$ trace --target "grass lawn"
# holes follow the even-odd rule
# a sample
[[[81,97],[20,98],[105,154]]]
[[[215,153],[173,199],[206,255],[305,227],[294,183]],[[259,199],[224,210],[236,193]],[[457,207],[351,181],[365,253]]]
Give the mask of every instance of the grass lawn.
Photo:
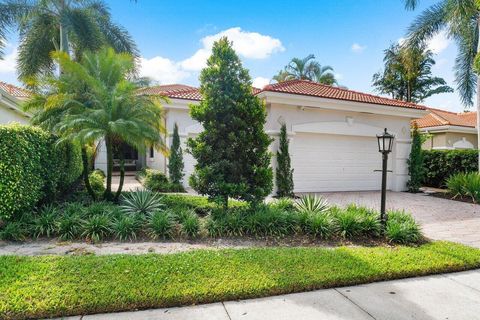
[[[433,242],[416,247],[356,247],[322,248],[276,248],[206,251],[202,250],[170,255],[158,255],[60,256],[24,257],[0,256],[0,318],[12,319],[83,314],[160,307],[165,307],[271,295],[421,275],[470,269],[480,267],[480,250],[449,242]]]

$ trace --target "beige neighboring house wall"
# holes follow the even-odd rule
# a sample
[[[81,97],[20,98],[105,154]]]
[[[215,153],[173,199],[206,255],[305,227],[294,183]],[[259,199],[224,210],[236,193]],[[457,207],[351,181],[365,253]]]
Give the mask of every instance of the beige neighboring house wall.
[[[422,145],[423,149],[428,150],[442,150],[465,149],[477,149],[478,137],[476,126],[476,112],[457,113],[436,109],[429,108],[429,113],[423,117],[415,120],[419,128],[420,132],[427,134],[428,138]]]
[[[7,124],[16,122],[22,124],[28,124],[31,116],[27,113],[23,112],[21,107],[22,101],[28,97],[28,92],[25,90],[20,88],[0,81],[0,124]]]

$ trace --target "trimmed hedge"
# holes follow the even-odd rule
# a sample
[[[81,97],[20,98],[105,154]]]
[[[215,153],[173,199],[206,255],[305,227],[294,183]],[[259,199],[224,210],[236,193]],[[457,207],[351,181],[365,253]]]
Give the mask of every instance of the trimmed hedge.
[[[424,179],[424,185],[438,188],[445,187],[447,179],[452,175],[459,173],[472,172],[478,171],[478,150],[424,150],[424,160],[423,160],[425,172]]]
[[[61,146],[56,146],[56,139],[50,134],[36,127],[14,124],[0,126],[0,221],[8,219],[30,211],[40,202],[48,202],[55,198],[59,193],[66,190],[81,175],[82,166],[80,149],[76,146],[66,143]]]

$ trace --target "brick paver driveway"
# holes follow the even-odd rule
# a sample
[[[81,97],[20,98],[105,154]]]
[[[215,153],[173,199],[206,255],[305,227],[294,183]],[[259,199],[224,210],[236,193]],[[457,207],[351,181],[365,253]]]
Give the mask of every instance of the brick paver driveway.
[[[399,192],[387,192],[387,209],[402,209],[413,214],[413,215],[421,224],[425,235],[432,239],[453,241],[480,248],[480,205],[472,204],[456,201],[438,198],[422,194],[414,194]],[[321,195],[327,198],[330,203],[343,206],[352,203],[354,203],[379,210],[380,204],[380,192],[335,192],[333,193],[322,193]]]

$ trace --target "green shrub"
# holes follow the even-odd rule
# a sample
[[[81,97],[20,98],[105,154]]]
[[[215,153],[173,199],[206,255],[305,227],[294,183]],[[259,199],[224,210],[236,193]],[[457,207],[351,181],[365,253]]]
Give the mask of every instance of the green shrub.
[[[137,237],[137,233],[140,226],[138,220],[132,215],[124,215],[115,219],[112,225],[112,231],[115,237],[121,241],[130,240],[135,240]]]
[[[45,206],[41,208],[37,216],[33,221],[32,230],[33,235],[38,238],[44,236],[49,237],[53,236],[56,232],[57,226],[57,219],[59,215],[59,211],[54,205],[50,204]]]
[[[423,159],[425,175],[424,176],[424,185],[438,188],[445,187],[447,179],[452,175],[457,173],[474,172],[478,172],[478,150],[423,150]]]
[[[197,237],[200,231],[200,222],[198,217],[195,213],[190,211],[191,212],[187,215],[186,215],[181,224],[181,230],[182,234],[190,238],[194,238]]]
[[[409,158],[407,161],[408,167],[408,171],[410,179],[407,183],[408,191],[414,193],[418,192],[424,178],[425,171],[423,162],[422,141],[422,135],[419,131],[416,122],[413,122],[413,126],[411,134],[412,139],[412,143]]]
[[[6,220],[12,217],[16,218],[25,212],[30,212],[40,202],[46,203],[54,199],[57,194],[66,190],[80,176],[82,168],[80,153],[78,146],[67,144],[57,146],[55,139],[49,134],[37,127],[14,124],[0,126],[0,200],[0,220]]]
[[[362,230],[359,215],[353,210],[345,210],[336,208],[332,210],[335,223],[337,231],[342,238],[348,238],[350,239],[360,235]]]
[[[100,201],[98,202],[94,202],[89,205],[85,207],[84,211],[86,217],[89,217],[101,215],[109,215],[116,206],[111,203],[104,201]]]
[[[146,168],[143,182],[146,188],[152,191],[161,192],[170,192],[170,183],[166,175],[160,171],[158,170],[151,169],[147,169]]]
[[[169,177],[171,181],[171,189],[177,189],[171,191],[179,192],[183,192],[185,191],[182,185],[182,181],[184,174],[183,170],[184,170],[183,152],[180,143],[180,138],[178,132],[178,126],[175,122],[173,133],[168,164]]]
[[[91,216],[85,220],[82,226],[82,236],[91,241],[95,243],[100,241],[110,236],[112,231],[111,226],[111,220],[109,216],[105,214],[95,215]]]
[[[98,197],[102,195],[104,193],[105,189],[105,174],[100,170],[93,170],[89,175],[89,181],[92,189]]]
[[[222,208],[216,208],[212,210],[211,215],[207,219],[205,226],[208,234],[213,237],[228,236],[244,236],[247,225],[246,227],[246,216],[249,214],[247,208],[240,208],[230,208],[226,211]]]
[[[360,231],[361,235],[366,236],[375,237],[379,235],[381,230],[380,213],[368,208],[355,205],[356,204],[352,204],[347,207],[346,211],[347,210],[352,211],[358,215],[358,219],[360,226]]]
[[[283,197],[284,198],[280,198],[276,199],[270,203],[269,204],[270,206],[278,209],[287,211],[291,211],[295,209],[295,202],[291,198]]]
[[[194,210],[197,214],[201,216],[205,216],[209,214],[213,209],[218,207],[214,202],[209,202],[207,197],[201,196],[190,195],[174,194],[164,194],[162,198],[162,203],[168,208],[186,208]],[[235,208],[240,207],[246,207],[246,203],[241,201],[231,200],[230,198],[229,203],[229,207]]]
[[[85,215],[86,211],[86,208],[83,203],[79,202],[68,202],[70,203],[66,203],[63,208],[63,215],[66,216],[70,216],[77,215],[81,217]]]
[[[320,213],[325,212],[329,209],[329,205],[326,199],[322,198],[323,197],[318,197],[315,195],[308,194],[303,196],[295,202],[295,207],[297,211],[302,212]]]
[[[57,231],[58,235],[61,240],[72,240],[77,238],[81,234],[82,226],[84,222],[83,221],[78,213],[68,214],[64,213],[57,221]]]
[[[387,239],[391,242],[403,244],[416,243],[420,241],[422,237],[420,226],[417,223],[412,216],[402,211],[389,211],[385,234]]]
[[[294,233],[298,223],[296,214],[286,211],[266,206],[260,206],[245,216],[245,232],[253,236],[259,237],[266,236],[283,236]]]
[[[28,234],[28,231],[26,227],[22,222],[16,221],[12,221],[7,223],[6,224],[1,230],[0,228],[0,239],[4,240],[15,241],[21,241],[25,240]]]
[[[173,237],[175,224],[175,221],[173,217],[170,212],[166,211],[156,211],[148,218],[148,227],[150,236],[155,239],[160,238],[166,239]]]
[[[294,195],[293,169],[291,167],[291,161],[289,151],[289,140],[288,140],[286,124],[284,122],[281,126],[279,141],[279,145],[276,158],[277,162],[276,175],[277,197],[293,197]]]
[[[146,215],[151,214],[156,211],[164,207],[162,200],[162,196],[158,193],[147,190],[138,190],[122,195],[121,204],[121,208],[124,212],[128,214],[139,215]]]

